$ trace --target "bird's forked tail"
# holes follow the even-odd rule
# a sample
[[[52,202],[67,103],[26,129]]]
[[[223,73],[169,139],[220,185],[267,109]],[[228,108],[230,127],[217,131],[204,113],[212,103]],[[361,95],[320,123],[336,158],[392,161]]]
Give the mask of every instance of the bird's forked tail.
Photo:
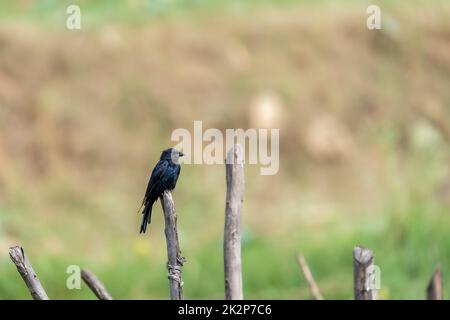
[[[147,226],[151,222],[152,204],[153,203],[146,203],[143,212],[143,217],[140,232],[141,234],[146,232]]]

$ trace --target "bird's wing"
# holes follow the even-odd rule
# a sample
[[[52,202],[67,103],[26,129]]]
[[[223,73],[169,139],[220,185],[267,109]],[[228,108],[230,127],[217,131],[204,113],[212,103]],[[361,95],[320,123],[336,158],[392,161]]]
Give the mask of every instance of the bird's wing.
[[[181,165],[178,165],[177,180],[179,176],[181,171]]]
[[[169,163],[169,165],[160,182],[162,183],[159,186],[158,192],[162,192],[167,189],[168,190],[173,190],[175,187],[179,174],[180,170],[180,166],[179,164]]]
[[[148,199],[148,198],[157,182],[158,181],[159,181],[166,171],[169,165],[168,161],[159,161],[153,170],[150,178],[148,184],[142,204],[141,205],[141,209],[144,204],[145,204]]]
[[[169,165],[169,162],[165,160],[163,161],[159,161],[153,170],[150,178],[149,185],[153,184],[163,176]]]
[[[176,176],[175,183],[175,185],[177,181],[181,171],[181,165],[178,165],[177,168]]]

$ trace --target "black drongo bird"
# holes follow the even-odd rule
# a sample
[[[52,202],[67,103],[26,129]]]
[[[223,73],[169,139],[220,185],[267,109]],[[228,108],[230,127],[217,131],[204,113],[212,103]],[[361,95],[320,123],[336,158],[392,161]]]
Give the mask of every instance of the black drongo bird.
[[[180,157],[184,154],[173,148],[170,148],[163,151],[159,160],[152,172],[141,207],[144,207],[142,212],[143,216],[140,233],[145,233],[148,225],[151,221],[152,206],[157,199],[162,195],[165,190],[173,190],[175,187],[180,173],[181,167],[178,161]]]

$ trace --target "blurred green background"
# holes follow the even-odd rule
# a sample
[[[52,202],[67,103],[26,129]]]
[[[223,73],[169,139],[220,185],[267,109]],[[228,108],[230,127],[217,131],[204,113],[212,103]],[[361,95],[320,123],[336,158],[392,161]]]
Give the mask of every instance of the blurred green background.
[[[162,150],[171,145],[170,134],[175,128],[193,129],[193,120],[202,120],[204,128],[280,128],[280,172],[273,176],[259,176],[259,166],[246,166],[246,191],[243,212],[243,271],[245,299],[310,299],[309,290],[296,262],[296,254],[303,253],[325,299],[352,299],[352,247],[359,244],[372,249],[381,272],[381,299],[424,299],[426,285],[436,265],[441,263],[445,277],[450,269],[450,3],[446,1],[379,1],[169,0],[91,1],[21,0],[0,2],[0,299],[29,299],[29,293],[8,256],[8,247],[22,244],[51,299],[94,299],[94,295],[83,285],[81,290],[66,289],[66,267],[76,264],[94,271],[116,299],[164,299],[168,297],[165,242],[160,204],[156,204],[153,220],[145,237],[138,234],[141,215],[137,213],[149,175]],[[225,199],[224,166],[184,165],[174,196],[178,212],[181,248],[188,261],[183,269],[186,299],[223,299],[222,241]],[[366,7],[374,2],[382,8],[382,30],[371,31],[366,28]],[[78,4],[81,8],[81,30],[68,30],[65,26],[67,5]],[[444,282],[446,295],[450,293],[450,280]]]

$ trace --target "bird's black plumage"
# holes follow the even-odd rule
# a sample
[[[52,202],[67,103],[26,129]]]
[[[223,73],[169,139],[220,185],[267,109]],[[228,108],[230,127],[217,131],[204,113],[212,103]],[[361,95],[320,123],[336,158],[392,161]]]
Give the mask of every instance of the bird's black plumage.
[[[172,190],[175,188],[181,169],[181,167],[178,160],[184,154],[173,148],[170,148],[163,151],[159,160],[152,172],[142,204],[143,208],[142,212],[143,216],[140,233],[145,233],[148,225],[151,221],[152,206],[157,199],[162,195],[165,190]]]

